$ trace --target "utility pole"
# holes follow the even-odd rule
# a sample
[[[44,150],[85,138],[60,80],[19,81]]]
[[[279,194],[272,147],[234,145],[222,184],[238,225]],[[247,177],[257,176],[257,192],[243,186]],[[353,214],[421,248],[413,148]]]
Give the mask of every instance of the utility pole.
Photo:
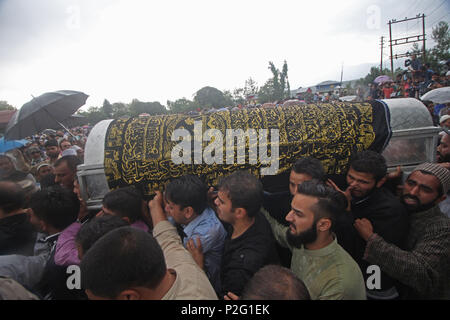
[[[391,19],[388,24],[389,24],[389,28],[390,44],[390,51],[391,67],[391,71],[393,77],[393,55],[392,38],[392,24]]]
[[[402,20],[398,21],[395,19],[390,20],[388,23],[389,27],[390,41],[390,52],[391,68],[392,76],[394,72],[393,67],[393,58],[397,59],[413,55],[409,51],[405,53],[399,54],[393,54],[393,46],[408,44],[418,42],[423,42],[422,55],[423,55],[422,59],[424,63],[426,58],[425,53],[425,43],[426,39],[425,36],[425,15],[418,14],[413,18],[406,18]],[[412,20],[419,19],[422,18],[422,25],[423,29],[422,34],[418,35],[403,37],[405,38],[392,39],[392,24],[405,22]]]
[[[422,33],[423,41],[423,63],[426,63],[426,58],[425,41],[425,16],[426,15],[422,14],[422,19],[423,35]]]
[[[383,68],[383,54],[384,42],[384,38],[385,37],[381,36],[381,53],[380,68],[380,72],[382,72]]]

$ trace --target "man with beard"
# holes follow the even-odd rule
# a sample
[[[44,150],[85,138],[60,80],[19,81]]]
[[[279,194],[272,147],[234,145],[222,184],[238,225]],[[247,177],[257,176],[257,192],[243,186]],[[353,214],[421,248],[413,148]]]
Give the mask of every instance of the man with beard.
[[[49,140],[45,143],[44,147],[45,145],[46,154],[48,158],[48,162],[52,165],[54,165],[58,159],[59,159],[61,150],[60,150],[58,142],[55,140]]]
[[[334,224],[337,215],[342,214],[346,205],[346,200],[340,192],[315,180],[311,180],[298,185],[297,193],[295,194],[291,204],[292,210],[287,214],[286,219],[289,223],[289,227],[283,226],[268,214],[264,213],[270,223],[275,236],[278,242],[292,251],[291,271],[304,282],[310,294],[312,300],[333,300],[337,299],[360,300],[366,299],[366,294],[363,276],[357,264],[347,252],[339,245],[333,232]]]
[[[310,157],[304,157],[296,160],[289,174],[289,192],[285,192],[272,194],[268,193],[264,193],[263,206],[262,210],[266,211],[282,225],[288,226],[289,224],[285,219],[286,214],[291,210],[291,202],[299,184],[314,179],[321,181],[325,181],[326,175],[321,162],[317,159]],[[280,259],[281,264],[285,267],[289,267],[291,263],[291,251],[277,244],[276,246]]]
[[[442,134],[440,142],[438,146],[437,147],[437,162],[442,164],[446,163],[450,165],[450,135],[445,132],[442,132]],[[445,166],[449,170],[450,166]]]
[[[370,265],[363,258],[365,247],[365,241],[360,237],[352,226],[355,219],[367,219],[371,222],[376,233],[383,237],[386,241],[404,249],[408,230],[408,218],[407,211],[401,203],[388,189],[383,187],[386,180],[387,168],[386,162],[383,156],[373,151],[368,150],[357,153],[352,159],[346,177],[348,187],[344,193],[348,198],[350,206],[345,218],[347,227],[335,231],[338,239],[343,237],[352,238],[352,242],[347,241],[341,245],[349,252],[359,265],[366,281],[371,274],[367,271]],[[367,290],[367,298],[386,300],[398,298],[398,293],[396,289],[396,282],[381,270],[381,285],[373,289]]]
[[[425,163],[416,167],[405,181],[402,197],[402,201],[408,210],[410,229],[405,250],[393,244],[387,242],[378,234],[374,230],[371,223],[366,219],[359,219],[355,221],[355,227],[363,239],[367,241],[364,259],[370,263],[378,266],[393,278],[397,279],[402,285],[402,297],[408,299],[450,299],[450,219],[443,215],[439,208],[438,204],[445,199],[446,194],[450,187],[450,174],[448,170],[437,164]]]
[[[439,144],[437,148],[437,156],[436,154],[437,163],[446,169],[450,169],[450,135],[445,131],[441,133],[441,139]],[[447,198],[438,204],[441,210],[446,216],[450,218],[450,198],[447,193]]]

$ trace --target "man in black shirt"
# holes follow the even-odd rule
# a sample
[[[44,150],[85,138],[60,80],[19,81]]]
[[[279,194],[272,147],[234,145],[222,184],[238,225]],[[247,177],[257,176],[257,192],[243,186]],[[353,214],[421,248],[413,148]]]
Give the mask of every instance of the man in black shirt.
[[[228,224],[228,235],[224,247],[221,270],[221,280],[222,286],[221,297],[231,292],[239,296],[246,284],[256,271],[268,264],[278,264],[279,261],[275,246],[275,240],[268,222],[260,212],[263,194],[262,184],[256,177],[247,172],[238,171],[222,179],[218,187],[218,195],[215,201],[216,209],[219,219]]]
[[[365,280],[368,276],[367,269],[369,265],[363,258],[365,247],[365,241],[357,234],[356,230],[352,225],[356,219],[366,218],[372,223],[374,230],[388,242],[396,245],[401,248],[405,246],[408,233],[409,220],[406,209],[399,200],[388,189],[382,186],[386,182],[387,167],[386,162],[383,156],[373,151],[367,150],[356,154],[352,159],[350,163],[350,167],[347,173],[346,179],[348,187],[344,193],[347,197],[350,203],[350,211],[346,217],[349,224],[347,228],[342,228],[336,231],[337,238],[344,238],[349,239],[349,234],[353,240],[352,243],[346,241],[341,244],[352,256],[358,263],[365,278]],[[368,298],[377,299],[394,299],[399,296],[395,289],[395,281],[387,275],[381,269],[381,289],[367,290]]]
[[[25,201],[25,193],[20,185],[16,183],[8,181],[0,182],[0,255],[17,254],[28,256],[32,255],[37,234],[29,220],[28,214],[26,212],[23,208]]]

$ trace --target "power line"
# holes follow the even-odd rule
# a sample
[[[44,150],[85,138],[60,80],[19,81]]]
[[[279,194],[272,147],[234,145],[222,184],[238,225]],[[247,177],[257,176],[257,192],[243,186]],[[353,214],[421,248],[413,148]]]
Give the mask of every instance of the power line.
[[[450,14],[450,12],[447,13],[441,17],[435,20],[431,23],[430,24],[431,28],[432,27],[441,21],[442,21],[442,17],[443,18],[446,16]]]
[[[411,7],[405,11],[404,16],[407,17],[410,13],[415,11],[415,9],[419,3],[420,4],[422,2],[421,0],[417,0],[412,7]]]
[[[444,0],[438,7],[434,9],[432,13],[428,14],[428,18],[429,17],[437,10],[445,3],[448,1],[446,0]]]
[[[430,16],[434,14],[440,7],[448,1],[446,0],[445,0],[440,3],[440,4],[436,6],[430,14],[427,14],[427,17],[430,18]],[[405,34],[406,36],[412,27],[413,29],[413,25],[410,26],[408,22],[407,21]],[[414,12],[415,9],[413,8],[417,7],[417,3],[420,1],[418,1],[408,10],[405,12]],[[447,14],[438,19],[428,25],[433,26],[434,26],[436,22],[440,21],[441,19],[447,15],[449,14],[447,12]],[[417,22],[416,27],[417,29],[421,28],[419,26],[419,22]],[[424,11],[426,10],[422,10],[428,5],[425,5],[425,7],[418,11]],[[416,16],[420,15],[420,13],[416,15]]]

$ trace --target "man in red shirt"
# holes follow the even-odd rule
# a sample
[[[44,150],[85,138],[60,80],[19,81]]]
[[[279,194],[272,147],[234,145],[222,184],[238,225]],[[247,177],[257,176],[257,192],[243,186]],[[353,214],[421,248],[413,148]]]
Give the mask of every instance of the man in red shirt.
[[[394,92],[394,88],[392,87],[391,86],[390,82],[386,82],[388,83],[385,83],[383,89],[382,89],[384,96],[385,99],[389,99],[391,98],[391,94]]]

